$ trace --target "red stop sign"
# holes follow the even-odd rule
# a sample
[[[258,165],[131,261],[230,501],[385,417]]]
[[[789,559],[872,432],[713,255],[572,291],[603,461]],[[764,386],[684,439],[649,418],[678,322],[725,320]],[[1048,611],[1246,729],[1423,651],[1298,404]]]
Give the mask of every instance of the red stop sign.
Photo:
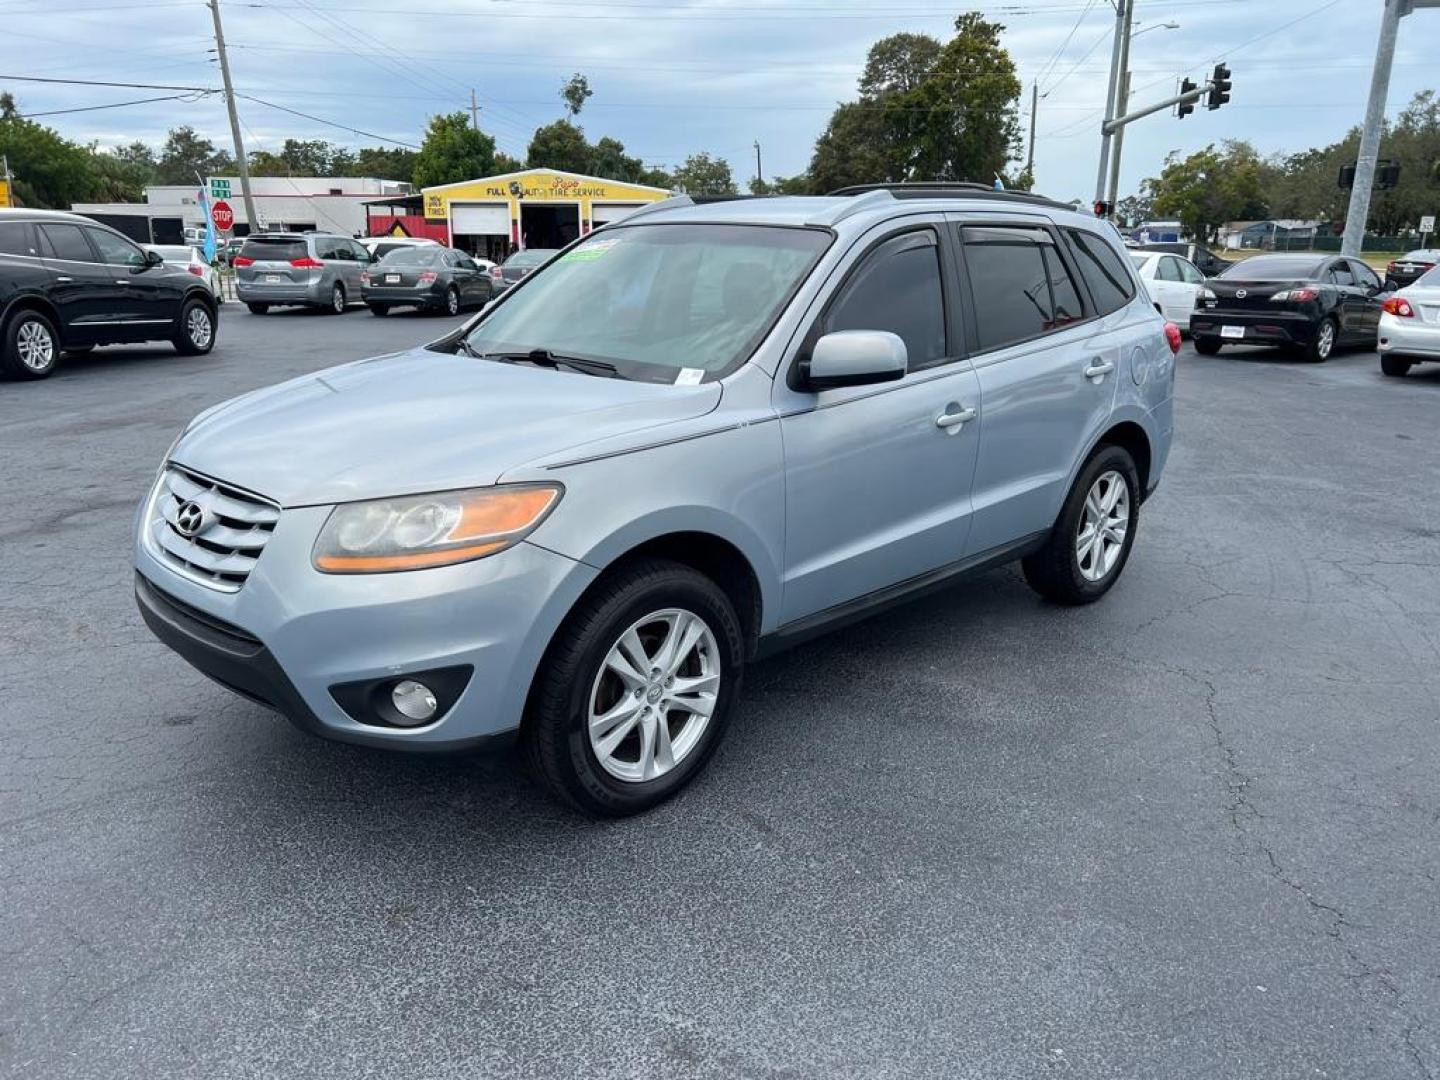
[[[230,231],[234,223],[234,214],[230,205],[222,200],[214,203],[212,207],[212,217],[215,227],[222,231]]]

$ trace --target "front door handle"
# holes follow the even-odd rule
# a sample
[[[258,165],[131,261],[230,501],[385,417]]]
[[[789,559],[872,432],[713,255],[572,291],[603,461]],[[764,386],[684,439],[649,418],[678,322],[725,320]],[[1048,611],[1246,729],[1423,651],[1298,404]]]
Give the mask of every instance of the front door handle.
[[[935,419],[935,425],[951,434],[957,433],[964,424],[976,418],[978,414],[976,409],[951,402]]]
[[[59,283],[71,283],[73,280],[73,278],[69,276],[60,275],[62,276],[57,276],[56,281]]]
[[[1112,361],[1096,359],[1084,369],[1084,375],[1098,383],[1106,375],[1114,370],[1115,365]]]

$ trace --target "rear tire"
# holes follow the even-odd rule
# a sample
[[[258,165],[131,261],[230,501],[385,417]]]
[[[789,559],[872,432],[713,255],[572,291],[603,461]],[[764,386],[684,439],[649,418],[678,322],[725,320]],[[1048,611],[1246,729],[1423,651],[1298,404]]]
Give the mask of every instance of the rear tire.
[[[674,795],[700,771],[720,741],[740,689],[746,650],[740,623],[726,594],[711,580],[685,564],[645,558],[615,572],[582,600],[558,631],[535,676],[522,731],[522,743],[533,772],[552,796],[588,815],[618,817],[645,811]],[[697,636],[673,663],[665,658],[670,625],[659,616],[693,620],[681,637]],[[685,696],[709,709],[708,719],[693,729],[701,714],[677,703]],[[609,661],[622,649],[627,675]],[[644,655],[629,663],[632,641]],[[693,684],[694,690],[679,690],[677,682]],[[667,748],[672,762],[666,765],[662,747]]]
[[[444,310],[447,315],[452,316],[459,314],[461,308],[459,291],[452,286],[446,290]]]
[[[1338,327],[1334,318],[1327,316],[1319,325],[1310,343],[1303,350],[1304,357],[1312,363],[1323,363],[1333,354],[1338,336]]]
[[[1042,549],[1021,561],[1026,582],[1040,595],[1056,603],[1067,605],[1087,604],[1099,599],[1115,584],[1126,565],[1138,525],[1140,487],[1137,469],[1129,453],[1119,446],[1102,445],[1081,470]]]
[[[327,308],[327,313],[338,315],[343,314],[346,308],[347,301],[344,286],[337,282],[331,290],[329,306]]]
[[[182,306],[172,343],[177,352],[183,355],[201,355],[209,353],[214,345],[216,330],[214,313],[206,303],[198,298],[191,298]]]
[[[0,371],[13,378],[35,380],[46,378],[55,370],[61,351],[60,342],[53,323],[44,315],[37,311],[21,310],[14,315],[5,326],[3,338],[0,342]]]
[[[368,306],[372,314],[378,317],[383,317],[388,315],[390,309],[388,305],[381,303],[370,303]]]
[[[1192,335],[1192,341],[1195,351],[1201,355],[1211,356],[1216,355],[1220,352],[1221,344],[1219,340],[1211,337],[1205,337]]]
[[[1380,358],[1380,364],[1383,375],[1394,377],[1405,377],[1413,366],[1413,362],[1390,354],[1382,354]]]
[[[250,302],[246,305],[251,314],[258,315],[265,315],[269,310],[269,304],[258,302]]]

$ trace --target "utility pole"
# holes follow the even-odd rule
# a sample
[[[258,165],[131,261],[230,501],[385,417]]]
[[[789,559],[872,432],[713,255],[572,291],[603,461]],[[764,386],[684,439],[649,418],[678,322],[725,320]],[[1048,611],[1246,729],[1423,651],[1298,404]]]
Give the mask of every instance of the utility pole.
[[[1027,159],[1026,171],[1033,181],[1033,173],[1037,115],[1038,107],[1038,79],[1032,81],[1032,99],[1029,128],[1029,144]]]
[[[1375,175],[1386,102],[1400,18],[1411,13],[1416,8],[1440,6],[1440,0],[1384,0],[1382,19],[1355,176],[1350,198],[1341,250],[1343,254],[1358,257],[1362,247]]]
[[[753,143],[756,157],[756,177],[760,187],[764,185],[760,142],[757,140]]]
[[[1124,136],[1124,127],[1119,127],[1114,134],[1106,199],[1114,209],[1117,205],[1119,176]],[[1117,100],[1117,116],[1124,116],[1127,110],[1130,91],[1131,77],[1128,67],[1123,73],[1123,84]],[[1128,41],[1126,51],[1128,57]]]
[[[214,26],[216,45],[232,135],[234,150],[248,226],[251,231],[257,231],[260,225],[252,196],[248,163],[242,137],[228,61],[218,0],[209,0]]]
[[[1110,73],[1102,132],[1102,137],[1097,175],[1095,199],[1096,203],[1104,201],[1106,186],[1112,134],[1109,127],[1110,123],[1116,116],[1116,101],[1120,84],[1121,52],[1127,34],[1126,29],[1133,0],[1115,0],[1116,14],[1116,27],[1113,41]]]
[[[471,99],[470,110],[472,117],[472,126],[474,130],[479,131],[479,125],[478,120],[479,108],[476,93],[473,87],[471,90]]]

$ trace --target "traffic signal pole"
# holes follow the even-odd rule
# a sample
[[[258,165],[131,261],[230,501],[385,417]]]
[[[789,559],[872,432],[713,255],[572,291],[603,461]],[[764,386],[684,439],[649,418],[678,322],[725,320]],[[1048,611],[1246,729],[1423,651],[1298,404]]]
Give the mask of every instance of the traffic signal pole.
[[[1111,124],[1116,114],[1116,104],[1120,82],[1122,48],[1125,43],[1127,25],[1133,0],[1116,0],[1116,28],[1113,41],[1109,85],[1108,85],[1096,186],[1095,200],[1098,204],[1105,199],[1105,195],[1111,149],[1112,129]]]

